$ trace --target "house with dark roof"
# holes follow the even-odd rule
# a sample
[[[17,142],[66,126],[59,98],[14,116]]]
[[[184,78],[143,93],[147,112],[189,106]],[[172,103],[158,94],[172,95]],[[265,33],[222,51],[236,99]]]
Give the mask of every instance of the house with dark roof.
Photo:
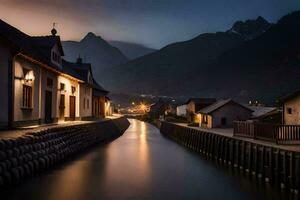
[[[279,100],[282,106],[282,123],[286,125],[300,125],[300,90],[299,90],[292,93],[282,97]]]
[[[80,62],[74,63],[68,62],[63,60],[64,52],[61,44],[60,37],[56,35],[57,31],[54,29],[51,31],[52,35],[34,37],[26,34],[6,23],[0,20],[0,82],[1,84],[0,91],[3,96],[0,100],[0,104],[2,111],[0,114],[0,127],[22,126],[27,125],[56,122],[60,120],[66,121],[69,120],[83,119],[92,117],[92,100],[93,90],[95,86],[90,64]],[[98,85],[97,88],[102,87]]]
[[[214,98],[191,98],[185,103],[186,105],[186,110],[187,120],[190,122],[199,123],[200,121],[200,120],[196,114],[197,112],[203,108],[204,108],[216,102],[216,99]]]
[[[108,115],[106,111],[108,110],[106,109],[110,109],[111,103],[110,101],[107,101],[107,97],[108,91],[104,89],[101,85],[98,84],[96,80],[93,79],[92,99],[93,103],[93,109],[92,114],[94,118],[103,118],[107,116]]]
[[[240,121],[250,119],[251,115],[253,111],[249,108],[232,100],[233,99],[228,99],[224,100],[220,100],[198,111],[199,119],[200,119],[199,126],[203,128],[224,128],[231,127],[233,126],[233,122],[237,120]]]

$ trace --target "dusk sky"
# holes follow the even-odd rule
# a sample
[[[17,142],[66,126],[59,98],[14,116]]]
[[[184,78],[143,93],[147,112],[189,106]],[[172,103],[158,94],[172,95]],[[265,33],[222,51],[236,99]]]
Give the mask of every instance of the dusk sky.
[[[260,15],[272,22],[276,22],[280,17],[292,11],[300,9],[300,0],[50,0],[0,0],[0,17],[5,21],[31,35],[42,35],[49,34],[53,22],[58,22],[57,29],[63,40],[78,40],[84,36],[87,32],[93,32],[108,40],[113,40],[128,41],[142,44],[156,48],[160,48],[170,43],[189,39],[205,32],[225,31],[237,20],[253,19]]]

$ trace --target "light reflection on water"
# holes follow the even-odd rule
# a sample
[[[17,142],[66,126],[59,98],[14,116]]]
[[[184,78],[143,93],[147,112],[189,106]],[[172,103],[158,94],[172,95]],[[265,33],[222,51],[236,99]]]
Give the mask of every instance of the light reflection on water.
[[[109,144],[100,146],[54,170],[47,174],[39,176],[16,187],[0,194],[0,199],[28,199],[59,200],[120,199],[231,199],[272,199],[276,200],[289,198],[286,195],[254,180],[250,180],[251,178],[242,177],[236,172],[214,164],[210,161],[205,160],[198,155],[171,141],[163,137],[155,127],[146,123],[135,120],[130,120],[131,125],[123,136]]]

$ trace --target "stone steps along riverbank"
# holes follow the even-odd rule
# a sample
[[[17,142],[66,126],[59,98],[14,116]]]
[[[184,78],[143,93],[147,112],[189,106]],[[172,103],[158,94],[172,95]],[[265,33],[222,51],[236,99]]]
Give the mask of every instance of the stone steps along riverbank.
[[[219,163],[226,164],[247,173],[249,173],[267,182],[278,183],[283,188],[288,188],[293,192],[298,193],[300,185],[300,154],[297,152],[289,151],[262,145],[251,142],[241,140],[194,129],[166,122],[161,122],[160,132],[167,137],[199,153],[207,159],[218,161]]]
[[[11,139],[4,139],[0,140],[0,187],[10,185],[21,181],[65,161],[65,160],[73,155],[78,154],[88,148],[101,142],[104,142],[112,140],[122,135],[129,126],[129,122],[126,118],[122,117],[121,118],[104,121],[57,128],[51,128],[44,130],[27,134],[23,136]]]

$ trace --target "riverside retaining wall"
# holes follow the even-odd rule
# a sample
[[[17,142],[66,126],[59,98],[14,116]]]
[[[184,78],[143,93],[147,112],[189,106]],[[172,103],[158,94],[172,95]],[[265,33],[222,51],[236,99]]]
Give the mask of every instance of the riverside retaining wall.
[[[122,135],[128,127],[129,123],[127,119],[122,117],[122,118],[104,121],[56,128],[49,128],[49,129],[36,132],[28,133],[20,137],[9,139],[0,139],[0,186],[8,185],[19,182],[36,174],[42,171],[50,168],[59,163],[63,162],[68,158],[85,150],[90,147],[99,143],[112,140]]]
[[[236,138],[228,137],[208,132],[180,126],[178,125],[162,121],[160,130],[163,135],[199,153],[206,158],[236,168],[243,172],[251,174],[267,182],[278,183],[282,188],[287,187],[293,192],[298,193],[300,185],[300,154],[297,152],[289,151],[276,148],[242,140]]]

